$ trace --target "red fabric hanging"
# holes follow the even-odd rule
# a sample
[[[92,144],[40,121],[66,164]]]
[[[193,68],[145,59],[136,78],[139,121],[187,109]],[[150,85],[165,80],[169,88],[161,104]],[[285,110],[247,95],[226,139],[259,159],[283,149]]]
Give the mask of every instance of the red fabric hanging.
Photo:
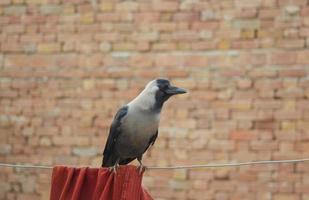
[[[111,172],[106,168],[74,168],[62,166],[57,166],[53,168],[51,188],[50,196],[50,200],[152,200],[151,196],[141,187],[142,177],[135,166],[120,166],[115,174]]]

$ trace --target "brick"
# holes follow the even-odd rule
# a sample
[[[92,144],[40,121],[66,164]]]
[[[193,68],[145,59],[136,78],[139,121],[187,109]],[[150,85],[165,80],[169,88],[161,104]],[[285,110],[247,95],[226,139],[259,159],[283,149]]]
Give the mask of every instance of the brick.
[[[142,32],[144,33],[137,34],[133,34],[132,38],[135,42],[135,40],[138,41],[151,41],[153,42],[158,40],[159,38],[159,33],[157,32]]]
[[[1,1],[0,5],[9,5],[10,4],[10,0],[5,0]]]
[[[284,70],[280,70],[279,72],[279,76],[286,77],[305,77],[307,74],[306,70],[302,69],[286,69]]]
[[[62,13],[67,14],[73,14],[75,11],[75,9],[73,5],[64,5],[66,6],[62,6]]]
[[[277,89],[282,88],[282,81],[278,79],[277,80],[275,79],[260,79],[255,82],[255,88],[260,89],[268,89],[266,88]]]
[[[173,43],[155,43],[154,45],[153,43],[152,49],[156,51],[163,51],[172,50],[176,49],[176,45]]]
[[[14,25],[9,25],[3,28],[3,31],[7,33],[23,33],[25,30],[25,26],[21,25],[16,25],[12,24]]]
[[[106,12],[112,11],[114,7],[114,4],[111,2],[102,2],[99,7],[101,11]]]
[[[173,178],[177,180],[186,180],[188,175],[187,170],[185,169],[180,169],[182,170],[175,171],[173,174]]]
[[[303,35],[305,31],[304,30],[300,30],[300,31],[297,29],[294,28],[286,30],[283,32],[284,37],[289,38],[297,38],[299,34],[300,35]]]
[[[259,17],[262,19],[273,19],[280,14],[281,11],[278,9],[274,8],[272,9],[263,9],[259,11]]]
[[[51,146],[52,144],[52,142],[50,138],[46,137],[42,137],[39,142],[40,145],[43,146]]]
[[[231,100],[229,104],[230,109],[235,110],[250,110],[252,106],[252,101],[250,100]]]
[[[300,111],[282,110],[280,111],[278,111],[274,113],[275,115],[275,119],[284,120],[296,120],[301,118],[301,113]]]
[[[153,9],[156,11],[176,11],[178,9],[179,5],[179,3],[178,2],[168,1],[154,1],[152,4]]]
[[[273,142],[265,141],[253,141],[251,142],[250,143],[250,147],[254,150],[262,151],[266,151],[277,150],[279,148],[277,143]]]
[[[260,21],[258,20],[237,20],[233,21],[233,27],[237,29],[258,29],[260,26]]]
[[[283,105],[281,101],[277,100],[257,100],[255,101],[254,102],[254,107],[258,109],[279,109],[283,107]]]
[[[220,18],[218,13],[217,13],[213,10],[205,10],[207,11],[203,11],[201,16],[201,20],[203,21],[212,20],[218,20]]]
[[[259,44],[258,45],[257,41],[243,40],[239,40],[241,41],[236,41],[232,43],[232,47],[238,49],[251,49],[258,48]]]
[[[273,199],[276,200],[300,200],[299,196],[294,194],[277,194],[275,195],[274,195]]]
[[[201,31],[206,30],[210,31],[217,30],[219,26],[219,23],[215,21],[206,21],[204,22],[193,22],[192,24],[192,28],[193,30],[197,30]]]
[[[219,41],[218,45],[218,49],[229,49],[231,45],[230,41],[226,40],[223,40]]]
[[[135,45],[136,44],[132,43],[126,42],[128,43],[114,43],[112,47],[114,49],[112,50],[119,51],[128,51],[133,50],[135,49]]]
[[[13,98],[18,96],[18,93],[16,91],[8,90],[2,90],[0,94],[0,97],[9,98]]]
[[[2,52],[17,53],[22,51],[22,47],[21,44],[16,43],[12,42],[13,43],[6,43],[2,44]]]
[[[236,0],[235,3],[236,7],[239,8],[253,8],[261,6],[262,1],[260,0],[255,0],[248,2],[244,0]]]
[[[126,11],[128,12],[137,11],[139,7],[139,4],[136,2],[121,2],[123,3],[118,3],[115,8],[116,11],[126,12]]]
[[[57,5],[48,4],[46,5],[42,5],[40,8],[40,12],[44,15],[52,15],[50,14],[54,15],[59,14],[62,10],[61,6]]]
[[[277,71],[275,69],[271,68],[256,68],[258,69],[253,69],[253,70],[249,72],[249,76],[252,77],[258,78],[265,77],[275,77],[277,75]]]
[[[111,43],[107,42],[103,42],[101,43],[100,44],[99,49],[103,52],[109,52],[110,51],[112,47]]]
[[[292,122],[282,122],[281,125],[281,129],[285,131],[289,131],[297,129],[296,128],[296,124]]]
[[[250,79],[246,78],[241,78],[243,79],[238,79],[237,82],[237,87],[241,89],[247,89],[251,87],[252,85],[252,81]]]
[[[79,147],[75,147],[77,148],[73,148],[73,155],[84,157],[86,156],[87,157],[93,156],[97,155],[98,151],[97,149],[92,147],[91,148]]]
[[[227,151],[231,151],[235,149],[235,143],[231,141],[219,140],[211,140],[208,145],[208,148],[211,150]]]
[[[215,181],[213,181],[210,186],[210,188],[211,188],[216,191],[230,191],[230,192],[234,190],[234,187],[229,184],[228,181],[222,180],[221,181],[219,180]]]
[[[21,15],[26,13],[26,9],[28,9],[24,6],[19,6],[15,5],[13,6],[9,6],[4,8],[4,14],[7,15]]]
[[[1,144],[0,147],[0,155],[6,155],[10,154],[12,150],[12,146],[8,144]]]
[[[302,51],[298,52],[297,56],[297,60],[296,62],[300,64],[307,64],[309,63],[308,59],[307,59],[309,55],[309,51]]]
[[[85,14],[84,14],[80,16],[80,19],[79,19],[82,24],[92,24],[94,21],[94,15],[89,13]]]
[[[55,62],[52,57],[49,56],[37,55],[28,56],[24,55],[9,55],[5,57],[4,66],[7,67],[26,67],[24,66],[31,67],[50,67],[55,65]]]
[[[50,53],[59,52],[61,47],[60,44],[54,43],[41,43],[43,44],[39,44],[38,47],[37,46],[39,52],[46,53]]]
[[[25,128],[22,133],[24,134],[22,135],[29,136],[30,136],[34,134],[34,129],[32,128]]]
[[[242,18],[244,19],[249,18],[247,19],[253,18],[257,16],[257,9],[253,8],[245,8],[247,9],[242,9],[237,12],[236,14],[237,18]]]
[[[199,19],[199,17],[198,13],[194,12],[178,12],[180,13],[176,13],[173,17],[173,20],[181,22],[186,22],[184,21],[188,22]]]
[[[255,37],[255,31],[253,30],[242,30],[241,33],[241,38],[246,39],[251,39]]]
[[[63,146],[72,145],[88,145],[89,143],[89,138],[80,136],[76,137],[78,136],[76,136],[72,138],[71,136],[54,136],[52,139],[53,144],[59,146],[65,145]]]
[[[235,131],[231,132],[230,136],[231,140],[253,140],[257,139],[257,134],[254,132],[247,131],[243,131],[239,130],[241,131]]]
[[[296,88],[289,88],[280,90],[277,91],[275,96],[277,97],[284,98],[300,98],[304,96],[304,93],[302,89]]]
[[[205,31],[200,31],[199,35],[201,39],[209,39],[213,37],[213,33],[211,31],[203,30]]]
[[[296,59],[296,54],[292,53],[284,52],[279,52],[281,53],[276,53],[272,54],[270,60],[271,58],[271,64],[288,65],[295,63]]]
[[[195,50],[208,50],[215,49],[217,45],[215,42],[211,41],[207,42],[195,42],[191,44],[192,49]]]
[[[282,48],[291,49],[296,49],[303,48],[305,45],[305,40],[299,39],[295,39],[293,40],[280,40],[277,42],[277,46]]]

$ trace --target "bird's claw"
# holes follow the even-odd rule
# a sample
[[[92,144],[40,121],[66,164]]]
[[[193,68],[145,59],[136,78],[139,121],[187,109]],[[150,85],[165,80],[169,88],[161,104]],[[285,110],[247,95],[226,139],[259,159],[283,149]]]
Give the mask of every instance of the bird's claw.
[[[146,170],[146,166],[145,166],[142,164],[140,164],[137,169],[138,169],[139,173],[140,174],[141,174]]]
[[[116,174],[117,172],[117,170],[119,166],[119,164],[115,164],[114,166],[110,167],[109,166],[109,171],[111,171]]]

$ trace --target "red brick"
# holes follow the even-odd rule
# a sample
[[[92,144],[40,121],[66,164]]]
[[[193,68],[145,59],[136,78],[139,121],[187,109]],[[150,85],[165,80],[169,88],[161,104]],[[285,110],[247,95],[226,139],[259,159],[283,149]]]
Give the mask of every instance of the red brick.
[[[178,2],[174,2],[170,1],[171,2],[166,1],[168,2],[162,1],[154,1],[152,4],[153,9],[156,11],[176,11],[178,9],[179,5],[179,3]]]
[[[214,30],[218,29],[219,25],[219,23],[214,21],[215,22],[193,22],[192,25],[192,29],[195,30]]]
[[[308,74],[307,73],[305,69],[286,69],[284,70],[280,70],[279,72],[279,76],[286,77],[304,77]]]
[[[239,18],[252,18],[256,17],[258,12],[257,13],[257,9],[253,8],[248,8],[246,9],[242,9],[237,12],[236,15]]]
[[[243,131],[239,130],[241,131],[235,131],[231,132],[230,137],[231,140],[253,140],[257,139],[257,134],[254,132],[247,131]]]
[[[289,194],[277,194],[273,196],[274,200],[300,200],[299,196],[295,194],[291,194],[287,193]]]
[[[262,151],[266,151],[277,150],[278,148],[278,144],[276,142],[262,141],[251,141],[250,143],[250,147],[254,150]]]
[[[300,49],[304,47],[305,45],[305,41],[301,39],[296,39],[294,40],[280,40],[277,42],[277,46],[281,48],[292,49]]]
[[[266,88],[277,89],[282,88],[282,81],[278,79],[277,80],[275,79],[260,79],[255,82],[255,88],[260,89],[268,89]]]
[[[298,51],[297,58],[297,63],[302,64],[309,64],[308,57],[309,55],[309,51],[300,51],[299,53]]]
[[[273,19],[280,14],[281,11],[278,9],[263,9],[259,11],[259,17],[263,19]]]
[[[172,50],[176,49],[176,45],[173,43],[166,42],[162,43],[157,43],[153,44],[152,49],[156,51],[163,51]]]
[[[291,52],[283,52],[279,53],[276,53],[272,54],[270,58],[271,62],[271,64],[285,65],[289,65],[295,63],[296,59],[296,54]]]

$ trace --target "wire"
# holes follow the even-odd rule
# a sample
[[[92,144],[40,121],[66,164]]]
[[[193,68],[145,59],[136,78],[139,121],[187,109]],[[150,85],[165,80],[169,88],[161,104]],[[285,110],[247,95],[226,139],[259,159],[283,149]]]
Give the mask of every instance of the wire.
[[[151,166],[145,168],[148,170],[163,170],[186,169],[207,168],[212,168],[231,167],[235,167],[249,165],[275,164],[286,163],[297,163],[309,161],[309,158],[305,158],[303,159],[282,160],[277,160],[267,161],[269,160],[261,161],[252,161],[235,163],[231,163],[213,164],[192,165],[172,166],[161,167],[159,166]],[[22,168],[28,168],[47,169],[51,169],[54,167],[45,165],[21,164],[14,164],[0,163],[0,167]]]
[[[0,163],[0,167],[4,167],[19,168],[33,168],[46,169],[50,169],[54,168],[52,166],[40,165],[24,164],[14,164]]]
[[[193,165],[173,166],[161,167],[155,167],[157,166],[149,167],[145,167],[148,169],[187,169],[206,168],[210,168],[229,167],[235,167],[248,165],[252,165],[271,164],[290,163],[297,163],[309,161],[309,158],[304,158],[306,159],[302,159],[284,160],[262,161],[252,161],[236,163],[231,163],[215,164],[211,164]]]

